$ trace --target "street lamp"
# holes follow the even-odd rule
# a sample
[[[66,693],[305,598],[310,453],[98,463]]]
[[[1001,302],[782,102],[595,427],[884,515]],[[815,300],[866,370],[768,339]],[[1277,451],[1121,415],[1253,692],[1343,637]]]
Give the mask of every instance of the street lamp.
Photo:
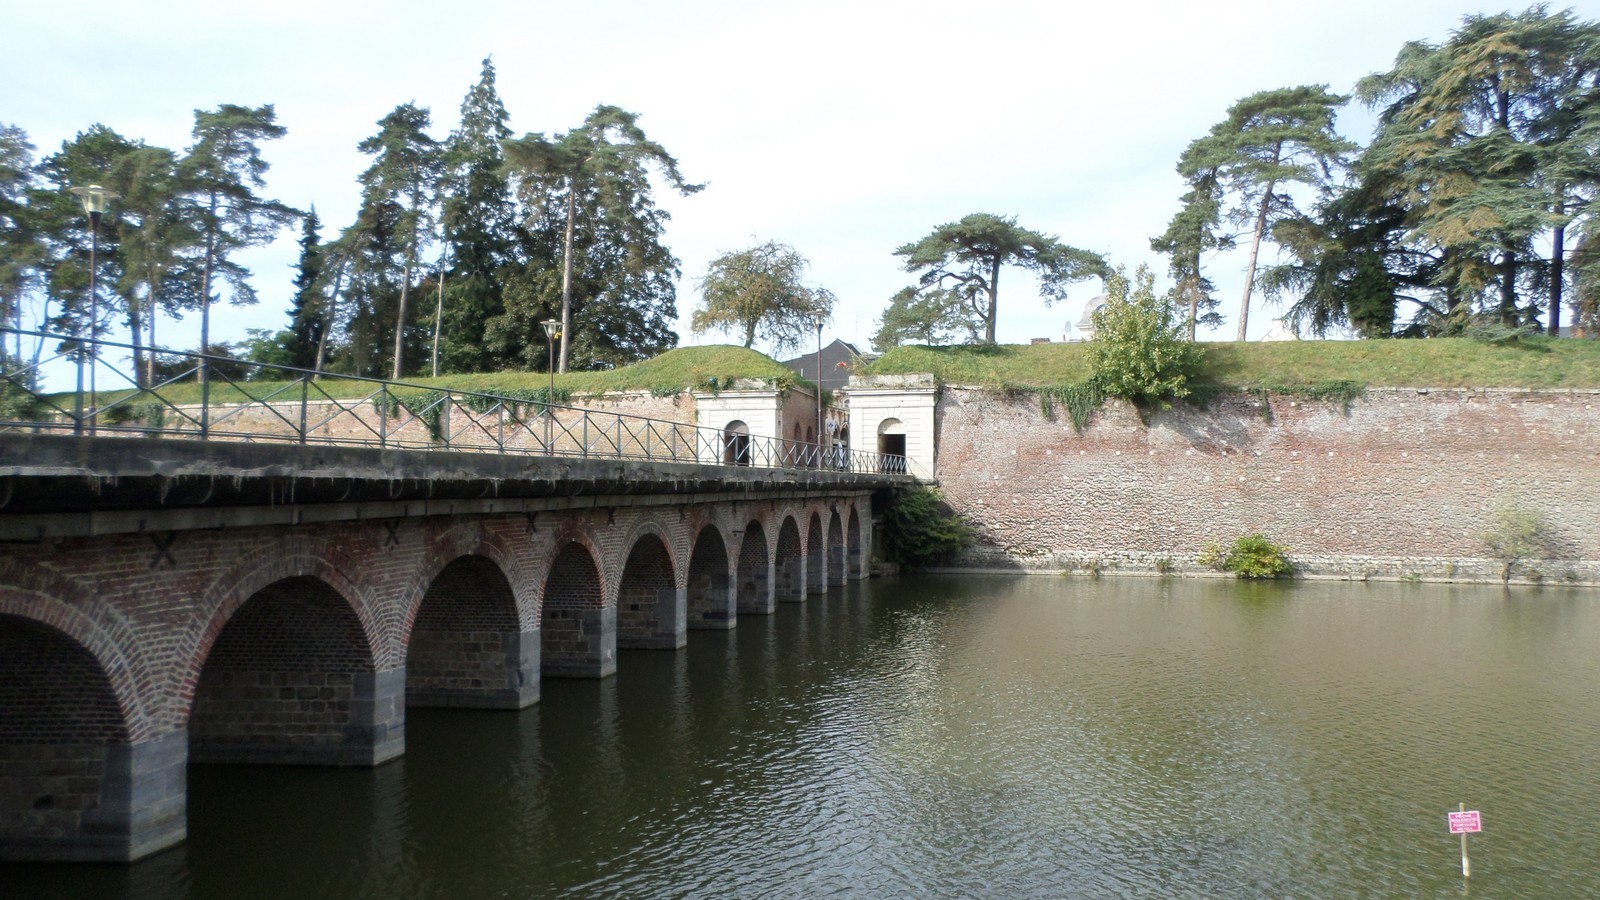
[[[90,320],[91,341],[89,370],[90,422],[90,432],[93,433],[97,406],[96,399],[96,373],[98,354],[98,326],[97,267],[98,227],[101,216],[108,209],[110,201],[116,199],[117,193],[107,191],[97,183],[84,187],[74,187],[69,190],[80,199],[91,226],[90,289]],[[78,361],[77,408],[78,419],[75,431],[81,433],[83,425],[83,355],[80,348]]]
[[[554,417],[554,373],[555,369],[554,340],[560,332],[561,320],[551,318],[542,321],[541,324],[546,334],[548,350],[547,357],[547,366],[549,373],[549,386],[547,395],[546,410],[545,447],[547,454],[553,454],[553,448],[551,444],[551,421]]]
[[[817,467],[821,469],[823,465],[822,454],[823,443],[825,439],[823,421],[824,417],[822,389],[822,329],[827,317],[823,311],[819,310],[814,313],[814,320],[817,338],[816,365],[817,437]]]

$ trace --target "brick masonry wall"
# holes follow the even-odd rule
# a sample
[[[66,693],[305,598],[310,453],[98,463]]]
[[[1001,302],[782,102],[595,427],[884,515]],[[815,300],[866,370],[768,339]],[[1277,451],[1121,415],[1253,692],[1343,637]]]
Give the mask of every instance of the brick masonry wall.
[[[980,528],[981,544],[962,564],[1042,569],[1104,568],[1200,570],[1194,560],[1208,544],[1256,531],[1291,548],[1291,557],[1307,575],[1358,578],[1495,579],[1500,569],[1481,541],[1497,503],[1510,502],[1539,514],[1549,525],[1557,558],[1523,564],[1519,578],[1600,582],[1600,392],[1382,389],[1346,405],[1273,396],[1264,410],[1256,397],[1226,396],[1205,411],[1183,407],[1154,414],[1146,425],[1129,405],[1110,401],[1078,435],[1063,411],[1047,418],[1035,398],[1007,398],[988,391],[947,388],[938,402],[938,478],[948,501]]]

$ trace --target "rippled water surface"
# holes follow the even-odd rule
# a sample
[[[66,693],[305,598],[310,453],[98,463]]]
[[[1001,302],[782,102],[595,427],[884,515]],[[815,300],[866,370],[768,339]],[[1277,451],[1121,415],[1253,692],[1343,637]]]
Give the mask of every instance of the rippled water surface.
[[[133,867],[0,866],[0,897],[263,898],[637,896],[1103,897],[1600,896],[1600,593],[1579,590],[1323,584],[1288,586],[1159,580],[977,577],[910,578],[851,586],[764,617],[741,617],[735,632],[692,632],[685,652],[623,652],[615,679],[544,682],[542,703],[522,713],[412,710],[405,757],[377,770],[192,767],[188,844]],[[1461,802],[1482,810],[1485,831],[1472,841],[1473,876],[1466,892],[1444,813]]]

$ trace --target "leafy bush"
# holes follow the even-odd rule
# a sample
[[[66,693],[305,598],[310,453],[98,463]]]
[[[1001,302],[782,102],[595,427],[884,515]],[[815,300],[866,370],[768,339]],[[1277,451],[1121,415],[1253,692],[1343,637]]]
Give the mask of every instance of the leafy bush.
[[[1264,579],[1282,577],[1292,573],[1293,567],[1286,555],[1289,548],[1275,544],[1259,533],[1236,538],[1221,562],[1222,569],[1233,573],[1241,578],[1254,579]]]
[[[883,524],[876,534],[886,559],[910,567],[925,566],[957,554],[971,544],[972,530],[948,506],[936,490],[923,487],[913,487],[897,492],[884,514]]]
[[[1502,563],[1501,575],[1503,583],[1508,582],[1516,566],[1524,560],[1550,558],[1554,553],[1554,542],[1548,525],[1538,513],[1513,502],[1503,501],[1496,505],[1491,514],[1491,524],[1480,536],[1494,558]]]
[[[1153,293],[1153,276],[1147,267],[1141,265],[1134,277],[1130,294],[1130,282],[1121,268],[1107,280],[1108,302],[1092,315],[1095,331],[1087,350],[1094,379],[1108,396],[1123,398],[1141,406],[1167,406],[1170,400],[1189,395],[1189,382],[1198,371],[1199,357],[1195,345],[1187,340],[1175,307]]]

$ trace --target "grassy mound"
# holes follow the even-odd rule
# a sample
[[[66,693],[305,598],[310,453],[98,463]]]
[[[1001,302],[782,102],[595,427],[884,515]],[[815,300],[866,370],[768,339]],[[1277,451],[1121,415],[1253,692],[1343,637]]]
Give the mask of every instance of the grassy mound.
[[[1332,384],[1352,384],[1370,387],[1471,388],[1600,388],[1600,341],[1532,338],[1509,344],[1491,344],[1462,338],[1439,338],[1423,340],[1341,341],[1296,341],[1261,343],[1202,343],[1203,377],[1220,388],[1291,391]],[[905,374],[931,372],[942,383],[973,386],[1039,388],[1082,382],[1090,373],[1082,344],[935,347],[912,346],[894,349],[867,366],[869,374]]]

